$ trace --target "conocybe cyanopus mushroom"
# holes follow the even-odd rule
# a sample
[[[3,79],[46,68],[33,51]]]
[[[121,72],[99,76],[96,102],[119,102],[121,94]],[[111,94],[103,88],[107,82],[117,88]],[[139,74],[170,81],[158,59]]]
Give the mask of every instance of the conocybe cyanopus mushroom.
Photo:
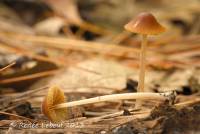
[[[65,101],[65,97],[64,93],[61,89],[56,86],[53,87],[50,87],[48,92],[42,103],[42,108],[41,108],[44,115],[50,120],[54,122],[57,122],[68,119],[67,118],[67,107],[70,107],[82,105],[94,103],[101,102],[116,100],[132,99],[147,100],[157,100],[162,101],[169,100],[173,96],[175,95],[171,92],[163,93],[140,93],[128,93],[116,94],[100,96],[92,98],[81,100],[69,102],[66,103]]]
[[[141,53],[140,54],[140,71],[139,76],[138,89],[137,87],[138,92],[143,92],[145,91],[144,87],[145,79],[145,68],[146,58],[145,60],[146,54],[147,40],[147,36],[150,35],[156,35],[161,33],[165,31],[165,28],[158,23],[156,19],[151,13],[144,12],[142,13],[141,13],[127,24],[125,25],[125,29],[133,33],[137,33],[142,35]]]

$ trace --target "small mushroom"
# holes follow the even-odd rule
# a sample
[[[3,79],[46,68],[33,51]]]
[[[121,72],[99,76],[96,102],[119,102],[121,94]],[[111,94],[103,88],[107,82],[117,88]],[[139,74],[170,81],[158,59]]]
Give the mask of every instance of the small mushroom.
[[[42,112],[48,119],[49,119],[54,122],[57,122],[62,121],[67,119],[67,107],[71,107],[78,106],[82,105],[95,103],[108,101],[119,100],[131,99],[146,100],[158,100],[159,102],[162,101],[162,102],[168,100],[172,94],[173,93],[168,92],[164,93],[128,93],[116,94],[100,96],[92,98],[75,101],[69,102],[65,102],[65,98],[64,93],[59,87],[55,86],[54,86],[50,88],[47,94],[42,103],[42,108],[41,106]]]
[[[52,107],[58,104],[65,103],[66,99],[65,101],[65,96],[63,91],[58,87],[56,86],[52,86],[54,87],[49,88],[48,92],[42,103],[42,108],[41,106],[42,112],[48,119],[49,119],[53,122],[59,122],[63,120],[66,120],[67,118],[67,110],[66,108],[54,109]]]
[[[132,20],[127,24],[125,25],[125,29],[133,33],[137,33],[142,35],[141,53],[140,54],[140,68],[139,79],[137,91],[140,92],[144,92],[145,74],[145,68],[146,58],[145,60],[146,55],[147,37],[147,35],[154,35],[159,34],[165,31],[165,28],[158,23],[156,19],[152,14],[147,12],[142,12],[144,13],[140,13],[137,17]]]

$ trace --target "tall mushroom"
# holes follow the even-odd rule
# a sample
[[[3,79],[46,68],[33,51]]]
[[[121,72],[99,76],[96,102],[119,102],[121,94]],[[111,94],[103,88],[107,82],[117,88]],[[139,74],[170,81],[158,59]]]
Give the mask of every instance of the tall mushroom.
[[[146,54],[147,40],[147,36],[150,35],[154,35],[159,34],[165,31],[165,28],[158,23],[156,19],[152,14],[147,12],[142,12],[144,13],[140,13],[137,17],[132,20],[127,24],[125,25],[125,29],[133,33],[137,33],[142,35],[141,51],[140,56],[140,68],[139,79],[137,91],[140,92],[144,92],[145,74],[145,68],[146,58],[145,60]]]

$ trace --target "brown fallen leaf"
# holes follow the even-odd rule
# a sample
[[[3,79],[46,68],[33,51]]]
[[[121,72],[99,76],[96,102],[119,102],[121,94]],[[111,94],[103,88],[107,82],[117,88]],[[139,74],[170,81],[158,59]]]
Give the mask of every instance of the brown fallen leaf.
[[[63,73],[58,76],[54,77],[50,83],[59,85],[64,88],[71,87],[76,89],[73,90],[76,90],[88,92],[111,93],[117,91],[119,91],[125,88],[126,88],[126,84],[127,78],[131,75],[136,74],[132,70],[115,62],[111,61],[106,61],[102,59],[94,59],[86,61],[77,64],[78,67],[85,68],[93,72],[90,72],[78,69],[73,67],[69,68],[66,72]]]

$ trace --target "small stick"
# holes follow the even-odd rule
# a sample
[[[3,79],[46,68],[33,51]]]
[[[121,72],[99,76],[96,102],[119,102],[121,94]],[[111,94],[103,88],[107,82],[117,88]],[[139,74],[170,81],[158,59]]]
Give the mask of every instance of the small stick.
[[[3,80],[0,81],[0,84],[5,84],[12,83],[20,81],[28,80],[32,79],[39,78],[47,76],[53,75],[59,72],[61,70],[57,69],[56,70],[52,70],[46,71],[41,72],[28,75],[16,77]]]
[[[32,119],[18,115],[6,112],[0,111],[0,115],[1,114],[7,115],[15,117],[26,120],[32,121]]]
[[[195,99],[183,102],[175,104],[175,107],[181,107],[193,105],[199,103],[200,103],[200,98],[195,98]]]
[[[1,72],[7,69],[8,68],[9,68],[14,65],[15,65],[15,62],[13,62],[8,65],[0,69],[0,73]]]
[[[101,53],[106,55],[110,55],[119,57],[123,57],[124,53],[128,54],[124,57],[135,58],[136,58],[136,53],[139,53],[139,49],[135,48],[130,48],[122,46],[118,46],[115,44],[109,44],[103,45],[105,44],[99,43],[86,41],[70,39],[66,38],[59,38],[43,36],[35,36],[19,34],[18,34],[11,33],[7,34],[10,38],[12,38],[16,39],[20,41],[33,42],[35,46],[36,45],[41,45],[47,47],[59,49],[64,50],[72,50],[88,52],[94,52]],[[6,34],[7,33],[4,33],[0,32],[0,34],[5,36]],[[102,45],[106,46],[104,47],[102,47]],[[58,45],[59,44],[61,45]]]

